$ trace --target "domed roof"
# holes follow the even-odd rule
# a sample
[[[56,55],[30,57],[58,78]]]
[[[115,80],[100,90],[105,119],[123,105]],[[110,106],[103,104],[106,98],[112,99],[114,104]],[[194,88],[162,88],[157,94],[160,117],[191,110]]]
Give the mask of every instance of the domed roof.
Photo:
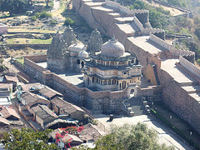
[[[89,57],[89,55],[85,50],[81,50],[83,51],[80,51],[78,56],[81,58],[85,58],[85,59]]]
[[[111,40],[110,40],[103,44],[101,50],[101,55],[108,57],[120,57],[124,55],[125,51],[125,49],[123,45],[118,41],[114,39],[113,39]]]
[[[85,50],[85,45],[83,43],[79,42],[78,43],[72,44],[68,47],[69,51],[74,52],[79,52],[83,50]]]

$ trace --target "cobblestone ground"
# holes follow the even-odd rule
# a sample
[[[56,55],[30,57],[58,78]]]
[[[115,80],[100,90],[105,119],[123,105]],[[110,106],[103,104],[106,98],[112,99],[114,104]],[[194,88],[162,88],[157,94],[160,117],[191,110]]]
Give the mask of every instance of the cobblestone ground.
[[[173,131],[161,124],[156,120],[148,117],[147,115],[143,115],[131,117],[125,117],[119,116],[112,121],[113,122],[108,122],[109,118],[108,116],[104,115],[95,115],[95,119],[96,119],[102,123],[108,131],[110,130],[111,126],[124,126],[122,125],[127,124],[134,125],[140,122],[143,123],[147,124],[148,127],[153,129],[158,133],[159,139],[159,143],[168,145],[169,146],[174,146],[176,150],[188,150],[193,149],[187,145],[184,140],[177,136]]]

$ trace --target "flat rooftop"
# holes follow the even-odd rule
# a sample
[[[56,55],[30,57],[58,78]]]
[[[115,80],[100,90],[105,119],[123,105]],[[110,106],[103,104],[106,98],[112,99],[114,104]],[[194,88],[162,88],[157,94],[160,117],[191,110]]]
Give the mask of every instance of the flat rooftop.
[[[177,59],[167,59],[169,60],[162,61],[161,64],[161,69],[168,73],[168,75],[169,73],[172,78],[173,76],[173,79],[177,82],[181,84],[182,83],[193,83],[194,81],[194,79],[193,79],[188,75],[181,70],[176,66],[176,63],[180,61]]]
[[[135,33],[135,31],[130,24],[117,24],[118,28],[122,31],[127,34],[131,34]]]
[[[92,7],[92,9],[101,10],[102,11],[109,12],[113,12],[113,9],[105,8],[101,6],[96,6],[98,7]]]
[[[129,22],[133,21],[134,17],[118,17],[114,19],[118,22],[123,22],[121,23],[125,22]]]
[[[12,104],[8,97],[0,97],[0,105],[5,106],[7,106]]]
[[[83,77],[85,75],[81,74],[74,74],[66,72],[67,73],[55,73],[63,79],[72,84],[80,87],[84,87],[84,86],[83,82],[84,84]],[[47,62],[41,62],[36,64],[38,64],[38,65],[46,69],[47,69]]]
[[[139,37],[129,37],[128,40],[138,47],[139,47],[145,51],[151,54],[157,54],[161,52],[167,50],[163,48],[151,42],[150,42],[149,38],[151,37],[149,36],[141,36]]]

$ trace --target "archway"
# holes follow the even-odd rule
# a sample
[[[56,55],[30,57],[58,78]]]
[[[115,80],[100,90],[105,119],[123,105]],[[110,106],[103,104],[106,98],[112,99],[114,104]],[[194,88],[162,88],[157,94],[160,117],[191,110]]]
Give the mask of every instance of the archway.
[[[125,89],[126,87],[126,81],[123,81],[122,84],[122,89]]]
[[[84,66],[84,62],[82,60],[81,65],[82,69]]]

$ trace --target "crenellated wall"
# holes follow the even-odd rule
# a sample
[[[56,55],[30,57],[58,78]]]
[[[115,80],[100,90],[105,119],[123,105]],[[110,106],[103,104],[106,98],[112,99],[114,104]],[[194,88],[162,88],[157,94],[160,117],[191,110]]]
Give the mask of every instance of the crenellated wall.
[[[186,87],[190,88],[192,85],[189,83],[184,83],[183,85],[176,82],[172,76],[165,71],[161,70],[160,72],[162,89],[163,92],[162,93],[164,103],[166,103],[170,108],[173,111],[180,117],[191,125],[194,129],[200,133],[200,98],[198,101],[197,99],[192,96],[197,94],[198,95],[200,94],[194,90],[192,93],[185,90]]]
[[[182,83],[177,83],[172,75],[167,71],[161,68],[162,61],[169,59],[179,59],[179,56],[184,56],[180,58],[180,65],[184,67],[191,73],[187,74],[186,72],[183,76],[189,76],[193,71],[198,77],[200,73],[199,70],[194,69],[194,67],[191,62],[194,62],[195,55],[194,52],[175,49],[172,45],[169,44],[164,41],[164,31],[160,29],[154,29],[147,24],[148,27],[144,26],[144,22],[148,22],[148,12],[141,10],[130,10],[122,6],[117,3],[108,1],[107,2],[95,3],[90,0],[73,0],[73,6],[76,11],[84,18],[91,27],[99,29],[102,33],[107,35],[111,37],[113,36],[120,41],[124,45],[126,50],[133,54],[135,54],[140,63],[143,67],[143,73],[152,83],[156,84],[160,83],[162,89],[163,101],[176,113],[182,118],[189,123],[200,133],[200,104],[198,98],[199,93],[194,90],[192,94],[185,89],[189,88],[190,89],[193,84],[197,84],[196,82],[192,83],[187,83],[183,80]],[[133,39],[137,36],[144,36],[151,34],[149,42],[152,42],[155,47],[161,47],[161,52],[154,53],[149,50],[145,50],[133,43]],[[147,93],[151,94],[154,93],[150,90],[146,90],[144,91],[140,90],[143,94]],[[129,18],[123,18],[128,16],[133,18],[133,21]],[[89,98],[88,103],[93,102]],[[138,18],[134,20],[135,15]],[[147,48],[151,45],[147,44]],[[176,68],[180,69],[177,65]],[[188,86],[190,87],[183,87]]]

